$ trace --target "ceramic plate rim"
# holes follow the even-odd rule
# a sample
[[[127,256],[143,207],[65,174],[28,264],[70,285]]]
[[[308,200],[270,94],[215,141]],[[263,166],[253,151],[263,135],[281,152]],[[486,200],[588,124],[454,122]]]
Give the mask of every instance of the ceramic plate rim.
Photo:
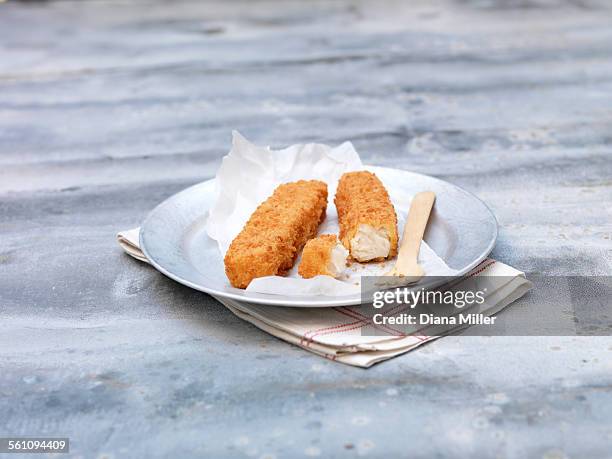
[[[263,294],[237,289],[241,293],[234,293],[194,283],[175,274],[165,268],[152,256],[147,246],[147,228],[153,223],[157,213],[172,201],[179,199],[180,195],[188,193],[194,188],[203,186],[215,180],[213,178],[190,186],[172,195],[153,208],[148,214],[142,223],[139,238],[140,248],[153,267],[166,276],[184,285],[209,294],[215,297],[221,297],[243,302],[274,306],[303,307],[333,307],[355,305],[362,304],[361,295],[348,295],[337,297],[329,297],[321,295],[321,300],[314,301],[301,299],[297,296],[288,296]],[[401,169],[373,166],[368,165],[364,168],[375,172],[386,170],[413,174],[459,189],[481,204],[494,224],[494,233],[488,245],[476,259],[458,271],[456,276],[463,276],[481,263],[491,252],[497,240],[499,229],[497,219],[488,205],[478,197],[469,191],[452,183],[427,175]],[[428,284],[428,287],[435,287],[445,281],[441,280],[436,283]]]

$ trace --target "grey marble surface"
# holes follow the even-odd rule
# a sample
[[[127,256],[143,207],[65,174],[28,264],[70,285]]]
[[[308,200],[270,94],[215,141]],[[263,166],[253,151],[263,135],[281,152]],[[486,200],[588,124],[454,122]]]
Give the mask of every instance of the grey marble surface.
[[[232,128],[257,142],[277,146],[306,141],[336,143],[350,139],[367,162],[434,175],[464,187],[486,200],[500,220],[500,237],[493,256],[520,269],[551,274],[609,274],[611,269],[612,197],[612,4],[606,1],[572,0],[422,1],[405,2],[128,2],[120,1],[0,3],[0,435],[70,436],[73,457],[446,457],[612,457],[612,340],[608,337],[448,337],[365,371],[329,362],[273,338],[238,319],[209,297],[177,284],[121,253],[114,240],[115,231],[136,226],[153,206],[176,191],[213,175],[228,147]]]

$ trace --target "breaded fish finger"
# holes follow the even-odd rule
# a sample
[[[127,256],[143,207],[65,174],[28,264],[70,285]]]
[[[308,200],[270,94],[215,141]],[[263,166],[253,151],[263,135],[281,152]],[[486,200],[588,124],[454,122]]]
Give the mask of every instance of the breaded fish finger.
[[[339,241],[336,235],[329,234],[325,234],[309,240],[304,247],[301,260],[298,269],[300,276],[304,278],[311,278],[320,275],[327,275],[336,278],[344,271],[349,253]]]
[[[319,224],[324,219],[327,205],[327,185],[323,182],[315,180],[306,181],[302,180],[278,186],[272,195],[255,210],[242,230],[231,243],[224,260],[226,274],[233,287],[246,288],[253,278],[273,275],[283,275],[291,269],[299,252],[307,241],[316,235]]]
[[[340,179],[335,198],[340,230],[340,240],[350,253],[351,257],[359,262],[374,261],[381,261],[385,259],[394,257],[397,253],[398,239],[396,214],[385,187],[375,174],[365,171],[345,173]]]

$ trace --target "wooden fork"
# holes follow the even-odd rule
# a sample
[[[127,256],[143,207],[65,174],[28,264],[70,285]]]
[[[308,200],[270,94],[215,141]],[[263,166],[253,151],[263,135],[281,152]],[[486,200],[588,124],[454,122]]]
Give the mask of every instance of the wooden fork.
[[[429,191],[416,194],[411,203],[406,223],[404,227],[403,235],[396,263],[393,269],[386,274],[386,276],[396,276],[404,278],[403,280],[412,283],[417,282],[424,274],[423,268],[419,265],[417,259],[421,243],[435,199],[435,193]]]

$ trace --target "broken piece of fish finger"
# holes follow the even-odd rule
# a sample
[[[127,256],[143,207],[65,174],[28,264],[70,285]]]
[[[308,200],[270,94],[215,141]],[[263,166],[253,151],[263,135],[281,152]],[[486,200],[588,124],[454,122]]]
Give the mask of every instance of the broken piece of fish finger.
[[[365,171],[345,173],[340,179],[335,198],[340,230],[340,240],[350,253],[352,258],[360,262],[379,261],[394,257],[397,253],[398,239],[396,213],[385,187],[375,174]]]
[[[274,275],[283,275],[292,268],[299,252],[307,241],[316,236],[318,226],[324,218],[327,205],[327,184],[318,180],[300,181],[279,185],[272,195],[255,210],[241,231],[231,243],[224,260],[226,274],[232,286],[245,289],[254,278]]]
[[[298,269],[300,276],[307,279],[320,275],[327,275],[336,278],[344,271],[349,253],[339,241],[336,235],[326,234],[317,237],[308,241],[303,250],[301,260]]]

